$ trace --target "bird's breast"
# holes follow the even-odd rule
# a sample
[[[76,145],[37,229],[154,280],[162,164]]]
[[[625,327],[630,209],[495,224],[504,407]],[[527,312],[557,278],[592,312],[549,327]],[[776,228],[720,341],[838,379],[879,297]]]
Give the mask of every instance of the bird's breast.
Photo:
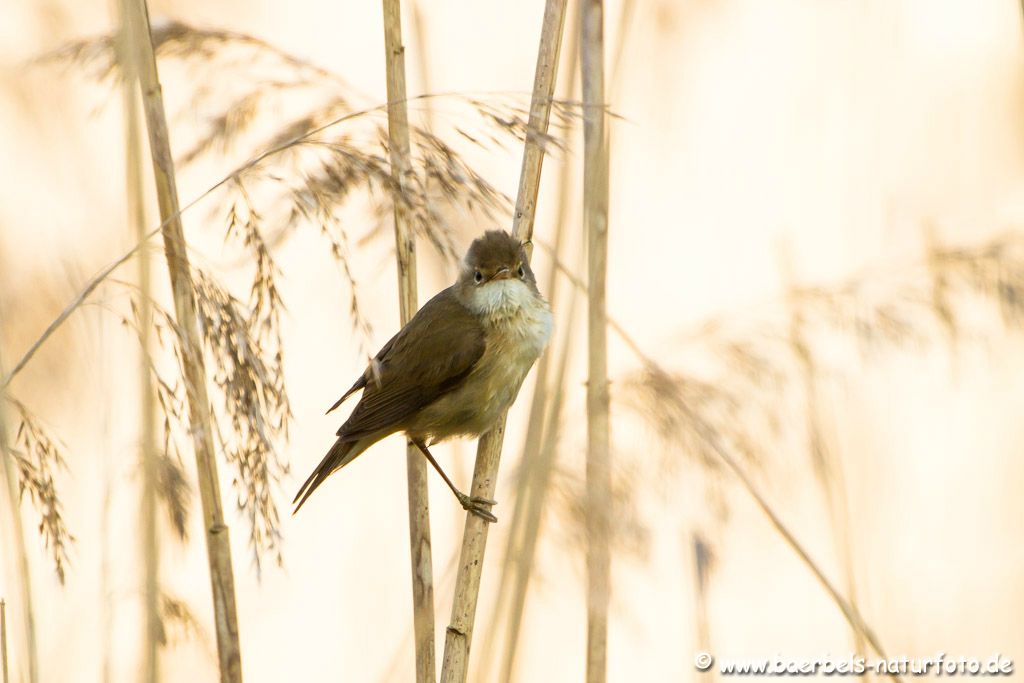
[[[412,431],[429,432],[435,441],[459,434],[478,435],[490,429],[501,413],[510,407],[530,369],[544,350],[552,331],[552,316],[548,304],[539,296],[531,296],[529,301],[506,309],[497,307],[481,318],[485,332],[485,351],[464,381],[451,392],[429,406],[420,415]]]
[[[547,345],[552,329],[552,318],[549,306],[539,297],[532,297],[528,304],[518,306],[508,314],[492,316],[485,324],[486,350],[467,380],[471,391],[479,397],[480,416],[490,425],[512,404],[527,374]]]

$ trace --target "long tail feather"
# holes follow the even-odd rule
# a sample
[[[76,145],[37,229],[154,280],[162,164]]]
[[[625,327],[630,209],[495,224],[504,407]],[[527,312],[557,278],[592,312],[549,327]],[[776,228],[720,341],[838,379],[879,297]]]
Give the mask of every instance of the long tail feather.
[[[339,438],[304,483],[293,500],[293,504],[297,504],[292,514],[296,514],[308,498],[332,473],[350,462],[365,449],[365,445],[361,445],[360,442],[344,441]]]

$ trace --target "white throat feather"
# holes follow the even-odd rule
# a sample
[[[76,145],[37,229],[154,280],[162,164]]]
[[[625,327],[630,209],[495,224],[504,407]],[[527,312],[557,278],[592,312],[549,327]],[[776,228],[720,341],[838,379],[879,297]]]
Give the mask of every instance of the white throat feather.
[[[499,323],[524,316],[533,317],[542,310],[547,310],[547,306],[541,297],[537,296],[526,283],[515,279],[504,279],[486,283],[473,289],[470,293],[467,303],[471,311],[493,323]]]

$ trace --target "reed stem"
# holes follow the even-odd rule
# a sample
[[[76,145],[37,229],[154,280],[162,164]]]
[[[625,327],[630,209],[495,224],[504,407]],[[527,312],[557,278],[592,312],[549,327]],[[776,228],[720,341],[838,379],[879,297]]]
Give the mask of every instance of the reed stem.
[[[241,657],[229,534],[224,518],[213,438],[212,413],[207,391],[205,366],[196,316],[196,306],[186,243],[182,227],[173,161],[147,6],[145,0],[124,0],[125,19],[134,49],[133,59],[138,66],[138,78],[142,96],[162,226],[161,230],[172,289],[176,320],[180,330],[181,358],[189,410],[189,428],[195,451],[212,592],[220,677],[221,683],[237,683],[242,680]]]
[[[588,418],[586,484],[587,592],[587,683],[603,683],[607,677],[608,606],[611,585],[609,548],[611,493],[610,452],[610,412],[607,369],[607,331],[606,292],[609,167],[605,110],[603,0],[584,0],[582,7],[580,53],[584,115],[584,220],[588,249],[588,353],[587,414]]]
[[[545,150],[543,142],[547,133],[557,73],[566,6],[565,0],[546,0],[528,124],[530,131],[525,142],[523,160],[513,221],[513,234],[527,244],[528,255],[532,253],[533,226]],[[488,531],[488,522],[473,514],[467,513],[450,623],[447,629],[441,675],[441,683],[461,683],[467,680],[469,656]],[[502,415],[495,426],[479,439],[471,495],[487,498],[494,498],[505,427],[506,415]]]
[[[400,314],[401,325],[405,325],[417,310],[417,280],[415,236],[406,218],[403,200],[407,184],[412,181],[410,133],[409,129],[404,52],[402,37],[400,0],[383,0],[384,31],[386,56],[387,104],[391,173],[398,189],[393,199]],[[408,441],[406,454],[412,587],[416,683],[433,683],[436,679],[432,556],[426,462],[415,445]]]
[[[0,671],[2,671],[2,683],[9,683],[8,658],[7,635],[6,606],[6,601],[0,598]]]
[[[162,628],[159,607],[159,555],[156,514],[157,464],[153,388],[148,359],[152,334],[152,316],[150,260],[144,251],[138,260],[138,271],[140,300],[138,304],[140,353],[139,371],[141,423],[140,446],[142,485],[140,500],[140,523],[143,611],[145,624],[141,662],[143,680],[152,683],[159,681],[159,646]],[[121,24],[118,46],[123,75],[122,90],[125,125],[126,194],[128,221],[136,241],[144,242],[146,229],[143,181],[142,142],[140,127],[137,84],[140,70],[134,55],[138,55],[138,48],[131,43],[138,38],[138,32],[130,30],[128,19],[129,13],[125,0],[120,0],[119,11]]]

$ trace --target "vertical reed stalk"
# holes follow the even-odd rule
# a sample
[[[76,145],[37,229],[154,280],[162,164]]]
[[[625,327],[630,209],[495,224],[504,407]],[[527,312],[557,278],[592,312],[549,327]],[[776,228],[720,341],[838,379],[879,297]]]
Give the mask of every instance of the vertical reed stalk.
[[[15,572],[19,591],[18,600],[21,610],[21,626],[24,637],[24,653],[26,664],[22,664],[23,672],[27,665],[29,683],[39,683],[36,633],[32,594],[32,585],[22,517],[20,511],[20,496],[18,491],[17,476],[13,463],[13,454],[9,451],[10,443],[6,429],[4,410],[5,385],[0,385],[0,459],[3,475],[6,485],[6,497],[9,508],[8,512],[13,540],[13,554],[15,558]],[[3,373],[3,363],[0,357],[0,373]],[[0,326],[4,323],[0,317]]]
[[[157,467],[153,389],[148,357],[150,352],[152,332],[151,274],[148,253],[143,249],[138,258],[140,299],[138,308],[139,322],[140,360],[139,367],[141,424],[140,445],[142,481],[140,507],[140,520],[143,610],[145,626],[143,639],[142,666],[143,681],[154,683],[159,680],[159,645],[161,638],[161,618],[159,610],[159,554],[156,511]],[[144,243],[146,230],[143,185],[142,138],[139,124],[138,83],[139,64],[133,57],[138,51],[128,49],[134,38],[127,22],[127,4],[122,0],[119,9],[121,23],[118,49],[123,72],[122,91],[125,122],[126,188],[128,220],[137,242]]]
[[[577,294],[575,290],[570,293],[568,310],[565,317],[564,334],[552,383],[553,391],[544,422],[545,426],[542,442],[536,452],[536,463],[531,465],[533,483],[527,491],[530,499],[523,501],[524,507],[520,546],[514,550],[516,555],[506,641],[506,648],[503,656],[500,681],[510,683],[512,679],[528,589],[532,571],[532,562],[536,552],[544,506],[555,464],[561,427],[561,414],[565,394],[564,387],[570,352],[574,338],[573,325],[576,310]]]
[[[543,140],[547,133],[557,72],[566,4],[565,0],[546,0],[529,119],[530,132],[526,140],[513,222],[513,234],[525,243],[531,241],[544,154]],[[467,680],[468,663],[488,530],[488,523],[476,515],[467,513],[450,623],[447,629],[441,675],[441,683],[461,683]],[[504,414],[492,430],[482,436],[479,441],[471,495],[489,498],[494,498],[505,426]],[[528,253],[533,249],[528,245]]]
[[[539,537],[541,516],[557,453],[568,346],[572,337],[577,288],[571,289],[569,313],[560,329],[566,330],[561,357],[555,377],[548,388],[548,371],[550,355],[544,355],[538,364],[537,381],[530,412],[529,427],[523,449],[521,490],[507,544],[495,619],[507,609],[505,640],[500,679],[506,683],[512,679],[526,599]],[[554,255],[550,281],[544,290],[553,302],[556,296],[562,236],[568,217],[572,165],[567,161],[561,166],[555,240],[551,250]],[[566,99],[574,99],[579,70],[579,42],[580,26],[579,5],[574,5],[575,9],[569,23],[571,27],[568,47]],[[612,87],[618,82],[630,23],[635,7],[635,0],[624,0],[620,17],[620,27],[612,70]],[[567,123],[566,138],[570,135],[574,119]],[[610,156],[612,136],[608,130],[608,144]],[[535,458],[524,457],[529,453],[539,453]]]
[[[6,603],[3,599],[0,599],[0,669],[2,669],[2,683],[9,683],[8,657],[7,638]]]
[[[541,515],[557,452],[557,443],[565,367],[559,365],[553,382],[549,376],[552,356],[548,352],[538,360],[534,388],[520,463],[520,477],[515,508],[507,539],[497,600],[492,618],[492,629],[485,648],[485,661],[492,661],[491,653],[497,638],[497,625],[503,617],[506,624],[500,676],[499,680],[509,682],[513,673],[526,599],[539,533]],[[568,222],[573,166],[569,157],[564,157],[558,171],[558,203],[553,223],[555,232],[552,247],[552,263],[544,293],[554,305],[558,295],[559,272],[558,266]],[[578,5],[574,5],[570,25],[568,49],[563,52],[562,64],[565,99],[572,100],[577,85],[579,24]],[[576,289],[570,291],[570,311],[556,330],[563,330],[565,345],[572,337]],[[574,118],[567,123],[564,133],[566,140],[572,135]]]
[[[509,682],[514,664],[527,591],[536,548],[542,507],[549,483],[556,450],[547,451],[542,448],[551,433],[557,433],[564,377],[563,368],[559,365],[555,378],[549,378],[550,354],[544,354],[537,367],[534,393],[529,414],[527,434],[523,446],[516,503],[507,539],[497,599],[485,648],[484,661],[491,662],[499,624],[504,619],[506,626],[500,680]],[[564,330],[564,341],[572,338],[572,313],[571,311],[555,329]],[[560,243],[564,225],[556,222],[555,254]],[[550,301],[554,301],[553,289],[545,288]],[[574,289],[570,294],[571,305],[575,305],[576,293]],[[553,266],[552,275],[557,276],[557,271]],[[552,277],[549,285],[558,278]],[[528,459],[526,454],[536,454]]]
[[[580,52],[584,114],[584,219],[588,249],[588,362],[587,406],[588,424],[586,480],[587,596],[587,656],[586,679],[588,683],[600,683],[606,680],[608,615],[610,584],[609,524],[611,500],[610,449],[610,414],[607,369],[607,335],[606,290],[609,167],[605,109],[604,67],[603,0],[583,0]]]
[[[189,424],[195,452],[211,582],[220,676],[221,683],[236,683],[242,681],[241,658],[229,534],[224,518],[213,438],[211,408],[207,392],[205,364],[197,324],[193,285],[179,208],[174,169],[158,71],[152,42],[148,11],[145,0],[123,0],[126,22],[133,49],[132,59],[138,66],[138,76],[145,113],[162,226],[161,230],[174,300],[175,314],[180,333],[182,364],[189,410]]]
[[[391,172],[398,188],[393,201],[401,325],[405,325],[417,310],[417,291],[415,237],[406,219],[402,195],[411,175],[410,146],[404,52],[402,38],[400,0],[383,0],[384,34],[385,40],[389,143]],[[407,446],[407,471],[416,677],[417,683],[433,683],[436,679],[432,561],[426,462],[416,447],[409,442]]]

